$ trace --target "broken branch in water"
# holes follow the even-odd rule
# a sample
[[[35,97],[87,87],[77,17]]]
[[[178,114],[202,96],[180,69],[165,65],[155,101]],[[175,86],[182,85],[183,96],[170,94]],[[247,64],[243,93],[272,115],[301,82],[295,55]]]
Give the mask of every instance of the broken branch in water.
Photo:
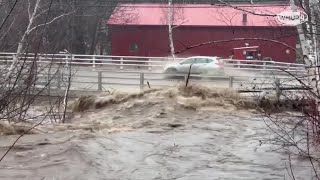
[[[149,81],[147,81],[147,84],[150,90],[151,87],[149,83]]]
[[[189,86],[188,85],[189,80],[191,72],[192,64],[190,64],[188,75],[186,79],[186,82],[185,87]]]

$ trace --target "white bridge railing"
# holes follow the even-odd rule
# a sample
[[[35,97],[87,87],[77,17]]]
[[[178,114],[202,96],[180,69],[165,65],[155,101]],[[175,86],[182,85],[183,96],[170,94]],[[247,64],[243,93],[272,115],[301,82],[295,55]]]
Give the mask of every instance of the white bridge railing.
[[[178,80],[172,81],[165,79],[162,72],[149,72],[149,70],[162,69],[169,62],[174,61],[170,58],[166,57],[146,57],[124,56],[83,55],[71,54],[24,54],[19,57],[21,61],[25,60],[29,62],[37,61],[39,63],[51,63],[62,64],[71,63],[72,65],[79,66],[72,77],[72,84],[71,89],[78,90],[96,90],[101,91],[109,86],[128,86],[145,88],[151,84],[152,87],[175,86],[177,82],[184,82],[187,76],[185,74],[181,74],[182,77]],[[209,86],[219,86],[233,88],[240,90],[244,90],[252,84],[250,78],[258,79],[253,84],[268,88],[273,87],[274,81],[269,75],[263,75],[265,73],[281,72],[280,69],[291,72],[295,74],[302,74],[306,73],[305,64],[287,63],[268,61],[238,60],[230,59],[223,59],[225,71],[235,72],[233,73],[227,73],[221,77],[192,75],[192,83],[198,83],[205,84]],[[52,88],[60,89],[66,80],[63,68],[55,75],[39,74],[39,87],[47,84]],[[9,65],[17,54],[14,53],[0,53],[0,65]],[[277,76],[278,79],[290,86],[298,86],[299,84],[291,82],[295,79],[287,76]],[[251,71],[255,71],[255,73],[242,74],[232,69]],[[180,61],[182,58],[176,58],[175,61]],[[132,70],[139,67],[139,71]],[[49,82],[51,76],[55,78]],[[97,70],[92,72],[91,68]],[[261,78],[257,75],[262,75]]]
[[[20,56],[20,60],[33,61],[35,60],[40,63],[55,63],[59,64],[70,63],[73,65],[86,66],[90,66],[93,68],[117,68],[121,70],[125,70],[126,69],[130,70],[134,69],[145,70],[162,69],[169,62],[173,62],[173,59],[168,57],[151,57],[129,56],[116,56],[94,55],[67,54],[38,54],[28,53]],[[223,59],[225,69],[236,69],[261,71],[279,71],[280,68],[286,71],[299,72],[306,72],[304,64],[291,63],[287,63],[271,61],[249,60]],[[0,52],[0,63],[10,63],[16,54],[14,53],[8,53]],[[183,59],[180,58],[176,58],[175,61],[179,61]]]

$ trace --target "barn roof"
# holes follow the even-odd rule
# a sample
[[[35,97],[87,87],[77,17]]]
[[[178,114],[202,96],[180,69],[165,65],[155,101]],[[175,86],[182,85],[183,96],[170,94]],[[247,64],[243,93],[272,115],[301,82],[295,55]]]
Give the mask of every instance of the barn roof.
[[[172,9],[174,15],[173,18],[173,25],[186,26],[264,26],[262,27],[277,26],[281,25],[276,21],[276,17],[275,15],[283,11],[291,9],[289,5],[248,5],[236,5],[235,7],[203,4],[181,4],[179,5],[174,5]],[[151,25],[155,26],[160,25],[168,25],[168,6],[165,4],[122,4],[115,8],[113,13],[107,22],[110,25]],[[247,22],[243,23],[244,14],[247,14]]]

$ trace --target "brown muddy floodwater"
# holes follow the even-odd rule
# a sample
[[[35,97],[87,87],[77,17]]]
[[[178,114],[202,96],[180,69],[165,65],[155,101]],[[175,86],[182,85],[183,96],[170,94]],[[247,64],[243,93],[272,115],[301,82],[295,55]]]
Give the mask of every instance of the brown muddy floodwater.
[[[266,126],[262,118],[256,113],[245,110],[238,110],[228,106],[202,107],[195,110],[182,107],[177,103],[172,102],[177,97],[166,98],[160,94],[154,94],[145,97],[132,99],[120,104],[108,106],[102,109],[80,113],[74,117],[72,124],[68,125],[60,125],[45,133],[28,135],[24,136],[0,164],[0,179],[7,180],[130,180],[224,180],[260,180],[264,179],[277,180],[290,179],[288,172],[288,154],[276,146],[265,143],[275,135]],[[296,180],[311,180],[311,171],[309,162],[293,158],[292,164]],[[3,154],[17,136],[1,136],[0,153]]]

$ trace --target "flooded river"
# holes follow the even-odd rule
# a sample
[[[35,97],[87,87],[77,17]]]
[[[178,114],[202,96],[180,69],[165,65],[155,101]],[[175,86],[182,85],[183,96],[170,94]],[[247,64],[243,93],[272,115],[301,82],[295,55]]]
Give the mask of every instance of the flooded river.
[[[7,180],[23,179],[28,180],[139,180],[210,180],[221,179],[230,180],[241,179],[245,180],[270,179],[290,179],[289,173],[288,154],[274,145],[267,143],[273,134],[268,128],[260,115],[251,111],[239,110],[226,106],[205,107],[194,110],[175,105],[159,95],[155,94],[152,98],[150,96],[131,100],[124,103],[82,113],[75,117],[71,125],[65,125],[63,130],[24,136],[0,164],[0,179]],[[296,180],[312,179],[310,165],[308,161],[292,158],[292,165]],[[0,153],[3,154],[17,136],[2,136],[0,139],[1,143]],[[73,126],[82,126],[86,128],[73,129]]]

